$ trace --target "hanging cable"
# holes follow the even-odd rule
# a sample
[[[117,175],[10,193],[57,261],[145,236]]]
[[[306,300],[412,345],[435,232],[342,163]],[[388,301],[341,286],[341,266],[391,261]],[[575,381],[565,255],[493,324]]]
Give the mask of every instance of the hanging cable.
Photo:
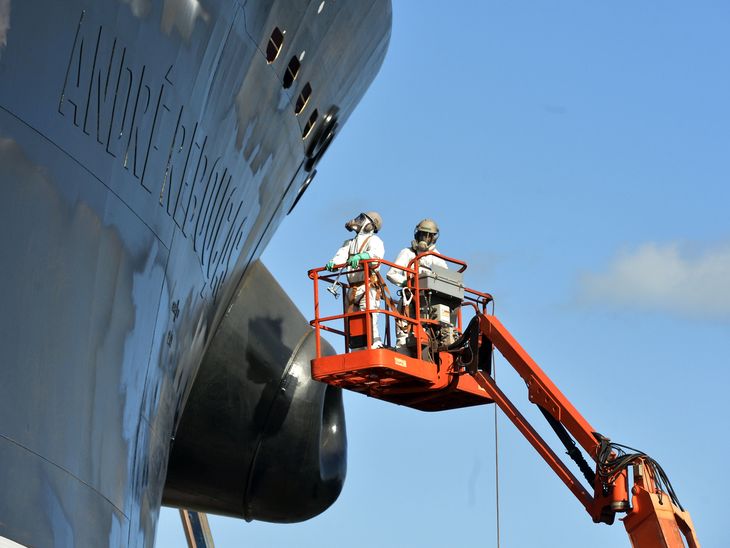
[[[496,520],[497,542],[497,548],[500,548],[500,523],[499,500],[499,476],[498,453],[498,424],[497,420],[498,416],[498,407],[495,403],[494,408],[494,416],[495,424],[494,428],[495,432],[495,474],[496,478],[495,482],[496,490]],[[493,378],[496,384],[496,363],[494,354],[492,354],[492,368]]]

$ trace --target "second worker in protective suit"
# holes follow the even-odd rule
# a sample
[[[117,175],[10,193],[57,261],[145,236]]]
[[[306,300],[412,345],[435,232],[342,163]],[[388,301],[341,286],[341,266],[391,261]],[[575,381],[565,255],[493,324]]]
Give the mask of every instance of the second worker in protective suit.
[[[394,261],[395,264],[407,268],[409,264],[415,257],[428,251],[438,253],[435,244],[439,235],[439,228],[432,219],[425,219],[416,225],[414,232],[414,239],[409,247],[402,249]],[[406,288],[408,276],[404,270],[392,266],[387,273],[387,279],[397,286]],[[442,259],[433,255],[426,255],[418,260],[419,272],[430,269],[431,265],[435,265],[448,269],[446,262]],[[400,321],[396,323],[396,349],[404,348],[409,330],[408,326],[402,325]],[[403,289],[399,307],[399,313],[409,312],[410,299],[407,295],[410,291]],[[410,267],[415,269],[415,264]]]
[[[354,219],[349,221],[345,224],[345,229],[356,233],[355,237],[346,241],[326,267],[329,271],[335,270],[335,265],[346,263],[346,269],[347,277],[350,288],[347,295],[349,313],[356,307],[363,312],[366,308],[364,273],[360,261],[371,259],[384,259],[384,245],[381,239],[375,235],[382,227],[382,218],[375,212],[362,213]],[[375,277],[371,275],[369,295],[370,309],[377,310],[380,306],[380,287]],[[372,348],[381,348],[382,344],[378,328],[378,313],[372,313]],[[374,272],[378,269],[374,268],[370,270]]]

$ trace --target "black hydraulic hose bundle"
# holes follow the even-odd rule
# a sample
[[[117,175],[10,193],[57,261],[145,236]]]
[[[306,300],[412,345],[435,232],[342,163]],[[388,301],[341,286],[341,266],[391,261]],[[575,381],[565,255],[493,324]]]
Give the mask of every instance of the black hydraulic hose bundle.
[[[492,344],[486,337],[482,337],[479,325],[479,317],[475,316],[470,321],[468,325],[460,337],[446,348],[447,352],[462,349],[469,350],[468,361],[461,359],[461,365],[467,368],[468,374],[474,374],[478,369],[491,374],[492,351]]]
[[[650,473],[656,483],[659,499],[661,503],[662,492],[669,494],[673,504],[683,511],[685,510],[680,503],[666,474],[658,463],[646,454],[630,447],[618,444],[612,443],[606,438],[601,437],[598,452],[598,476],[610,482],[613,476],[625,469],[639,460],[643,461],[650,469]],[[635,452],[627,454],[624,449]]]
[[[473,328],[477,327],[478,323],[478,317],[475,316],[470,322],[467,327],[459,338],[447,347],[447,351],[455,350],[461,348],[469,339],[470,334]]]
[[[595,484],[595,473],[585,459],[575,442],[565,428],[564,425],[557,420],[542,406],[538,405],[538,407],[565,447],[568,455],[578,466],[588,483],[593,487]]]
[[[629,466],[639,461],[643,461],[646,466],[650,468],[650,473],[657,485],[659,501],[665,491],[670,497],[674,505],[684,511],[666,474],[658,463],[646,454],[635,449],[619,444],[611,443],[609,439],[596,435],[600,442],[597,458],[597,469],[598,475],[604,483],[609,484],[613,483],[615,477]],[[595,474],[587,462],[574,441],[563,425],[557,420],[543,407],[538,405],[538,407],[565,447],[569,456],[578,466],[591,487],[595,485]],[[634,452],[626,453],[624,449]]]
[[[467,327],[458,339],[451,344],[447,346],[446,350],[449,351],[465,348],[468,341],[469,345],[470,354],[468,362],[461,359],[461,364],[469,370],[475,358],[475,352],[472,350],[474,341],[474,334],[476,334],[476,343],[478,347],[478,337],[479,333],[478,326],[478,318],[476,315],[470,322]]]

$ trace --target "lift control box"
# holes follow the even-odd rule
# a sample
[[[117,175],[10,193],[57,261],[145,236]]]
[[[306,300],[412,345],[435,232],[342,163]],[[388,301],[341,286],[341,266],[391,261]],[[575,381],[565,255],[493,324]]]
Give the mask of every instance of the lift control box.
[[[430,270],[421,270],[419,274],[419,285],[422,290],[430,290],[446,296],[452,297],[460,302],[464,299],[463,273],[434,265],[431,265]]]

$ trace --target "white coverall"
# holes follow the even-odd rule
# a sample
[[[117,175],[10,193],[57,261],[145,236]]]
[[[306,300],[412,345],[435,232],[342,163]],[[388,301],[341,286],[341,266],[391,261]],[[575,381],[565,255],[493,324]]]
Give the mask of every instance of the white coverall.
[[[332,260],[336,264],[345,263],[350,256],[366,252],[370,255],[370,259],[382,259],[384,255],[384,245],[381,239],[371,231],[367,232],[361,231],[356,237],[345,241]],[[360,284],[349,288],[347,296],[349,302],[357,306],[360,311],[364,311],[366,307],[364,276],[364,271],[354,272],[355,270],[364,268],[362,262],[355,268],[346,265],[345,270],[349,284]],[[382,348],[382,343],[378,327],[378,313],[372,313],[372,336],[373,348]],[[369,292],[370,310],[380,309],[379,289],[371,284]],[[379,269],[373,268],[369,270],[372,274]]]
[[[430,269],[430,265],[436,265],[443,268],[448,268],[446,262],[442,259],[433,255],[428,255],[418,260],[419,268],[419,273]],[[416,257],[416,253],[413,251],[412,246],[401,250],[394,262],[397,265],[402,266],[407,268],[410,262]],[[401,287],[404,280],[406,280],[406,271],[391,266],[387,274],[387,279],[396,286]],[[402,329],[399,325],[400,322],[396,322],[396,349],[405,345],[407,331]],[[404,307],[402,297],[398,304],[399,312],[403,313]],[[431,251],[439,253],[435,246]]]

